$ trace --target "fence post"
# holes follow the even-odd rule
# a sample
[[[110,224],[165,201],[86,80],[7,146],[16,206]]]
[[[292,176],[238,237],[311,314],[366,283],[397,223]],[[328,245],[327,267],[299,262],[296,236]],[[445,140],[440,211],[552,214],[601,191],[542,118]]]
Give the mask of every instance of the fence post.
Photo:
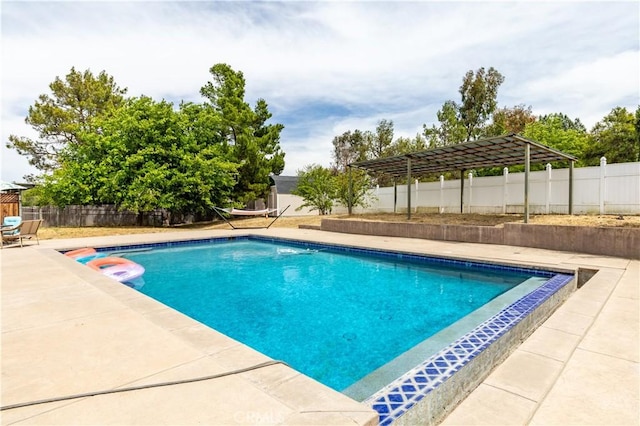
[[[503,198],[502,213],[506,215],[507,209],[508,188],[507,190],[508,183],[508,179],[509,171],[508,167],[504,167],[503,172],[504,179],[503,180]]]
[[[419,180],[417,179],[415,179],[415,207],[414,211],[417,213],[418,212],[419,198],[418,199],[419,190],[418,186]]]
[[[397,213],[397,183],[394,179],[394,195],[393,208],[393,212],[394,214]]]
[[[547,163],[545,167],[546,169],[546,177],[547,183],[546,187],[545,208],[545,213],[548,214],[550,213],[550,209],[551,187],[551,177],[552,167],[550,163]]]
[[[461,168],[460,173],[460,211],[461,215],[463,213],[464,199],[464,174],[465,170]]]
[[[411,219],[411,157],[407,158],[407,220]]]
[[[606,157],[602,156],[600,160],[600,170],[599,193],[599,214],[605,214],[605,188],[606,168],[607,162]]]

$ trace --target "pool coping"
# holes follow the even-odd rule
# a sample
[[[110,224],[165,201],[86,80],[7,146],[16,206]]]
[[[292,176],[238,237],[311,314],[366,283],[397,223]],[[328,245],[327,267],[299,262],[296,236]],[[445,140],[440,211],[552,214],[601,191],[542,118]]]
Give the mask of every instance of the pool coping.
[[[109,423],[124,424],[137,423],[125,409],[122,398],[132,401],[147,398],[144,389],[113,394],[85,395],[105,391],[115,391],[142,383],[155,389],[156,384],[165,382],[165,377],[182,376],[179,380],[188,383],[157,387],[158,391],[173,399],[165,403],[164,412],[172,406],[180,419],[167,420],[154,402],[138,408],[146,417],[139,418],[142,423],[209,424],[222,423],[246,424],[261,423],[296,424],[303,423],[376,425],[379,418],[374,410],[329,388],[282,363],[272,364],[269,357],[127,286],[116,282],[76,261],[61,254],[59,250],[67,250],[70,246],[49,242],[37,247],[31,246],[19,253],[39,257],[38,266],[62,268],[82,281],[81,293],[91,292],[92,298],[102,298],[109,310],[123,311],[122,318],[135,317],[139,335],[149,328],[149,334],[162,334],[162,341],[155,341],[156,348],[171,353],[185,353],[177,365],[174,361],[154,361],[163,365],[155,374],[131,372],[122,383],[108,379],[95,381],[113,383],[108,385],[93,385],[74,391],[64,390],[55,395],[43,395],[40,391],[27,395],[16,386],[16,379],[4,380],[20,374],[13,365],[23,363],[27,373],[34,366],[28,359],[40,357],[36,352],[8,355],[12,348],[24,346],[17,337],[21,332],[32,333],[30,328],[23,330],[19,317],[6,321],[3,313],[3,351],[2,424],[34,423],[47,424],[60,422],[60,418],[69,418],[63,423]],[[16,299],[20,308],[24,303],[24,289],[19,289],[17,298],[7,295],[5,254],[18,254],[17,250],[2,250],[3,302]],[[87,311],[70,319],[72,327],[90,323],[93,315],[104,316],[103,312],[95,314],[88,305]],[[94,416],[105,415],[102,405],[114,400],[118,406],[109,422]],[[78,346],[78,352],[83,355],[85,341],[69,342],[68,347]],[[79,297],[67,285],[63,299]],[[146,354],[123,354],[129,363],[133,355],[145,362]],[[71,378],[60,387],[78,389]],[[124,344],[128,337],[123,335],[112,343],[118,346]],[[237,407],[247,396],[252,396],[251,405]],[[21,286],[26,285],[30,274],[25,277],[25,270],[14,271],[25,279]],[[43,325],[49,340],[53,336],[51,326]],[[129,325],[122,323],[116,327],[124,334]],[[159,240],[183,240],[179,234]],[[27,387],[37,391],[37,380]],[[198,373],[177,374],[184,369]],[[91,376],[101,374],[96,371],[85,378],[91,382]],[[220,376],[209,380],[199,380],[208,376]],[[97,241],[92,247],[106,247]],[[28,294],[38,297],[35,291],[27,290]],[[82,368],[88,375],[91,365]],[[48,377],[47,371],[42,371],[41,377]],[[75,371],[63,372],[74,377]],[[228,401],[229,394],[238,402]],[[197,394],[190,390],[183,387],[194,387]],[[73,395],[71,400],[58,399]],[[197,405],[185,411],[184,406]],[[51,282],[56,281],[57,276],[51,276]],[[111,342],[100,342],[109,347]]]
[[[397,238],[357,236],[357,245],[378,248],[388,248],[444,256],[452,255],[486,261],[571,270],[587,267],[601,270],[585,287],[571,296],[569,301],[543,325],[535,337],[535,344],[526,344],[506,360],[490,378],[490,388],[483,384],[452,413],[453,423],[447,418],[444,424],[472,424],[471,418],[482,419],[485,424],[509,423],[528,424],[532,419],[540,424],[558,423],[584,423],[587,418],[591,424],[610,424],[613,412],[619,424],[629,424],[629,418],[637,422],[638,393],[637,348],[638,344],[637,327],[614,327],[615,334],[601,332],[602,328],[615,323],[608,312],[620,312],[618,307],[621,301],[637,301],[638,262],[614,257],[586,255],[548,250],[463,243],[435,242]],[[34,282],[56,278],[42,275],[36,277],[38,253],[47,252],[52,256],[53,248],[72,248],[110,244],[115,241],[163,241],[167,239],[200,238],[204,235],[239,235],[237,231],[226,233],[222,231],[208,232],[199,231],[179,234],[133,235],[66,240],[42,241],[40,246],[31,245],[22,249],[6,249],[2,253],[3,297],[9,277],[17,276],[21,264],[27,262],[33,265],[20,286],[29,286]],[[519,388],[510,388],[501,384],[508,370],[519,362],[520,357],[550,359],[540,339],[550,333],[566,336],[561,355],[554,343],[553,363],[566,366],[545,380],[544,388],[532,396],[524,392],[532,385],[519,376],[513,378]],[[331,243],[353,243],[353,236],[314,230],[290,230],[274,228],[267,232],[251,232],[263,235],[276,235],[286,238],[300,238]],[[596,388],[607,391],[589,392],[593,385],[581,384],[583,377],[591,381],[598,377],[600,364],[591,362],[585,365],[583,360],[598,342],[603,342],[598,350],[615,361],[616,370],[607,369],[606,382],[600,382]],[[5,360],[18,356],[16,375],[29,370],[28,358],[15,353],[3,339],[3,378]],[[494,393],[503,389],[509,389],[500,398],[500,412],[491,412],[487,399],[487,389]],[[184,411],[180,423],[198,423],[208,413]],[[102,413],[101,423],[117,422],[118,403],[112,409]],[[271,421],[272,425],[308,422],[311,417],[303,417],[299,414],[286,421]],[[155,322],[161,325],[170,321],[174,324],[185,320],[176,313]],[[322,424],[345,424],[346,417],[324,417]],[[51,406],[49,411],[56,413],[59,421],[69,415],[67,411]],[[596,372],[587,375],[575,376],[574,372],[577,367]],[[108,279],[97,279],[93,276],[84,281],[101,281],[100,288],[109,285]],[[620,368],[627,365],[636,367],[631,373],[620,374]],[[7,297],[2,298],[4,312],[13,311],[16,307],[6,305]],[[31,417],[30,423],[43,423],[43,416]],[[13,392],[5,381],[2,392]],[[545,376],[548,372],[538,369],[537,376]],[[475,405],[476,395],[481,395],[480,405]],[[518,408],[513,405],[517,399],[522,401]],[[146,409],[141,405],[134,409],[139,412]],[[182,393],[174,393],[175,398],[180,400]],[[368,423],[361,416],[358,424]],[[69,422],[79,417],[66,417]],[[632,342],[631,350],[624,342]],[[605,407],[620,407],[613,411]],[[607,383],[616,384],[611,388],[607,387]],[[15,256],[4,255],[15,251]],[[3,425],[9,420],[3,416]],[[550,393],[554,398],[545,398]],[[603,398],[608,405],[603,407]]]

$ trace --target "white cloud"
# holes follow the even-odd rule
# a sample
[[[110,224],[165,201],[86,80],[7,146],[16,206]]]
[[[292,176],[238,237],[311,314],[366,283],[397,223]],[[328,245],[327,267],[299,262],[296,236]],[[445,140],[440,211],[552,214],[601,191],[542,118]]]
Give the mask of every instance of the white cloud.
[[[412,136],[436,120],[435,114],[445,100],[460,98],[457,91],[466,70],[495,66],[506,78],[498,96],[502,106],[524,103],[538,113],[563,112],[591,126],[617,105],[633,107],[638,98],[639,20],[637,3],[571,2],[71,2],[2,2],[2,145],[10,134],[29,135],[30,130],[23,122],[28,107],[56,76],[64,77],[73,65],[78,70],[106,71],[133,96],[144,94],[158,99],[200,101],[199,89],[209,78],[208,68],[223,61],[245,74],[248,102],[264,97],[274,113],[273,121],[285,123],[281,144],[287,154],[285,173],[292,174],[311,162],[329,165],[332,138],[348,130],[374,130],[378,119],[393,119],[396,136]],[[29,171],[24,160],[2,146],[2,179],[18,180]]]
[[[625,51],[610,56],[602,57],[590,62],[578,63],[562,72],[531,81],[523,87],[524,96],[546,113],[557,112],[563,112],[572,117],[579,117],[589,128],[599,120],[614,107],[623,106],[634,110],[640,101],[640,63],[637,51]]]

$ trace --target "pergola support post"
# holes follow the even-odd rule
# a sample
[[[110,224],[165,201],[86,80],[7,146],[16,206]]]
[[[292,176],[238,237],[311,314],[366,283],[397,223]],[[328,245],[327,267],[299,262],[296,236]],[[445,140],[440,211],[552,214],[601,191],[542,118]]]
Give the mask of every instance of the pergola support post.
[[[353,183],[352,174],[352,167],[348,165],[348,216],[352,215],[353,199],[353,191],[352,187]]]
[[[465,170],[461,168],[460,173],[460,183],[461,181],[460,190],[460,212],[462,215],[463,211],[463,206],[464,186],[464,174]]]
[[[524,223],[529,223],[529,185],[530,163],[530,144],[526,142],[525,147],[525,166],[524,189]]]
[[[407,220],[411,220],[411,158],[407,158]]]

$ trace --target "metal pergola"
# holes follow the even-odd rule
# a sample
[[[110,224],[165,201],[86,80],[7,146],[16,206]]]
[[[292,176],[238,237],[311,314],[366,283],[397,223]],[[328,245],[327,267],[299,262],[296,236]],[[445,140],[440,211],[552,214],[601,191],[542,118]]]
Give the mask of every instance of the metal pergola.
[[[524,164],[525,168],[524,195],[524,222],[527,223],[529,218],[529,177],[531,164],[545,163],[557,161],[569,161],[569,192],[568,213],[572,215],[573,169],[577,158],[515,134],[493,137],[427,150],[414,152],[397,156],[376,159],[353,163],[348,166],[365,170],[369,173],[380,173],[388,175],[394,178],[406,177],[409,190],[407,200],[408,219],[411,219],[411,193],[410,189],[412,176],[422,176],[427,174],[460,171],[461,179],[461,213],[463,207],[462,203],[464,191],[464,171],[474,169],[492,167],[504,167]]]

